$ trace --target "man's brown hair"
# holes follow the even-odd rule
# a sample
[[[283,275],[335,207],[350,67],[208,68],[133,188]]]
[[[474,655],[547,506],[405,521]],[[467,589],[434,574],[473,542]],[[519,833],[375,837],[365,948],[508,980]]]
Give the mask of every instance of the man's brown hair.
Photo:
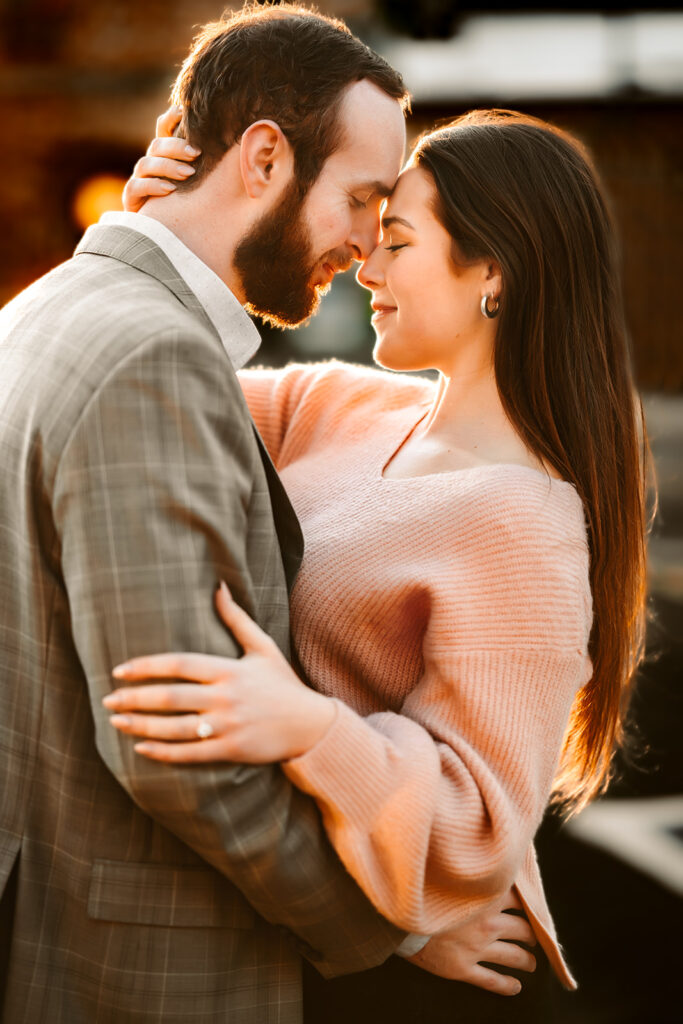
[[[251,124],[263,118],[277,122],[293,150],[297,177],[301,188],[307,188],[316,180],[325,161],[342,142],[338,111],[344,89],[358,80],[368,79],[408,110],[410,100],[401,76],[384,60],[352,34],[344,23],[294,3],[265,7],[249,1],[239,12],[224,15],[220,21],[206,25],[196,39],[174,85],[172,99],[185,110],[177,132],[203,151],[191,180],[177,184],[186,188],[196,186]]]

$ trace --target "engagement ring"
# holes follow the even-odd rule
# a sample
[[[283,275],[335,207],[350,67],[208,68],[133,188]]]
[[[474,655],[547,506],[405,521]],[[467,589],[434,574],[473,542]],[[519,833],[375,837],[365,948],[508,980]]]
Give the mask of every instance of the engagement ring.
[[[196,731],[198,738],[203,739],[207,739],[214,735],[214,727],[207,721],[202,719],[197,726]]]

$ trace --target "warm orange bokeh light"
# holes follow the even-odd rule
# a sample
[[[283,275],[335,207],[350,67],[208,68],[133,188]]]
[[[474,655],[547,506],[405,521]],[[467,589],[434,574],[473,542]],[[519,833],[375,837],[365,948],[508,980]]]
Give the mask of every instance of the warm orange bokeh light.
[[[112,210],[122,210],[122,192],[126,180],[118,175],[100,174],[85,180],[77,189],[72,206],[72,214],[79,228],[84,229],[96,222],[104,212]]]

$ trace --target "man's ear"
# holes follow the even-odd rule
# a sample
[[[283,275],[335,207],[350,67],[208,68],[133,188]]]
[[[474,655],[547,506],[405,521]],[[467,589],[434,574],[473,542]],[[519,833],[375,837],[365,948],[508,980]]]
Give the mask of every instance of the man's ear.
[[[240,145],[240,169],[245,191],[250,198],[261,198],[269,188],[282,186],[291,178],[294,168],[293,152],[287,139],[277,123],[269,120],[260,120],[250,125],[241,136]]]

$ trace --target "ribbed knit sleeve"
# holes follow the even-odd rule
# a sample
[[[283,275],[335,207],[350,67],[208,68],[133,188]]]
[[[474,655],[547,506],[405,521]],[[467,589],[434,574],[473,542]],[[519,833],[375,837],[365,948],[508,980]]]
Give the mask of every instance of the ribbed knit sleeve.
[[[291,780],[318,801],[328,833],[349,871],[384,915],[407,930],[431,935],[459,922],[517,880],[548,800],[572,700],[591,672],[586,653],[591,614],[585,538],[576,493],[568,486],[522,469],[500,475],[490,466],[464,502],[424,504],[423,528],[415,539],[429,592],[429,609],[422,642],[422,668],[417,682],[392,710],[361,715],[338,699],[336,719],[314,749],[282,766]],[[370,613],[379,621],[397,616],[397,593],[386,590]],[[396,574],[401,552],[392,555],[389,537],[386,554],[388,570]],[[348,635],[348,644],[358,643],[358,636]],[[344,698],[343,681],[335,692]]]
[[[238,371],[238,376],[250,413],[274,464],[277,468],[289,426],[292,422],[307,390],[321,374],[322,368],[318,365],[309,366],[294,364],[281,369],[251,369]]]
[[[383,405],[388,409],[400,408],[406,404],[425,397],[431,387],[427,381],[365,367],[330,360],[322,363],[292,364],[280,369],[258,368],[239,371],[238,376],[249,410],[274,464],[278,469],[300,458],[305,452],[322,444],[333,453],[340,437],[342,443],[355,433],[366,434],[368,427],[363,415],[369,396],[375,396],[379,387],[384,392]],[[346,428],[340,434],[340,425]]]

